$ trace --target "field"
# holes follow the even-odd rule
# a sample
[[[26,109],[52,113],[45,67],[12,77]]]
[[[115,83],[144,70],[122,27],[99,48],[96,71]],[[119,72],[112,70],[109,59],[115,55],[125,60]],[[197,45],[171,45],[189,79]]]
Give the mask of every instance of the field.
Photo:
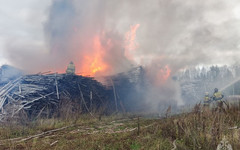
[[[75,115],[75,117],[71,117],[58,119],[40,119],[30,122],[26,121],[20,124],[13,123],[10,121],[0,126],[0,149],[32,149],[41,150],[54,149],[58,150],[60,149],[67,150],[71,149],[114,150],[126,150],[130,149],[135,150],[141,149],[166,150],[180,150],[215,149],[225,135],[226,138],[232,146],[234,150],[240,149],[240,129],[240,111],[239,106],[233,106],[220,111],[218,110],[211,110],[202,108],[200,105],[196,105],[191,112],[186,113],[182,113],[178,115],[170,115],[170,109],[166,113],[166,117],[161,118],[153,117],[149,115],[117,114],[109,116],[95,117],[98,115]]]

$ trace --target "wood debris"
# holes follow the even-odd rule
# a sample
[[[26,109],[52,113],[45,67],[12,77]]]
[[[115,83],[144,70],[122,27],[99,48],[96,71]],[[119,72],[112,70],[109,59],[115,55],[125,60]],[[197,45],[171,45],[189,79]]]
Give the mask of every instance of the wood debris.
[[[5,84],[0,87],[0,122],[10,117],[13,117],[21,111],[26,112],[28,116],[32,118],[42,116],[51,116],[58,109],[59,105],[62,100],[73,101],[77,101],[81,107],[81,111],[90,113],[92,116],[92,107],[98,108],[104,105],[111,104],[109,95],[112,91],[106,88],[100,83],[90,77],[86,77],[74,75],[58,74],[42,74],[28,75],[22,76]]]

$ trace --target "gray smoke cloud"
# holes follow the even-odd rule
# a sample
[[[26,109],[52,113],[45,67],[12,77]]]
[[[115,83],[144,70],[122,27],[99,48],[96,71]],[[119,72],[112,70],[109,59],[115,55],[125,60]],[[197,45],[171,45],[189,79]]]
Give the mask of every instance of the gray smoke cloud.
[[[106,20],[107,16],[105,10],[105,2],[95,0],[90,2],[83,1],[54,0],[50,9],[50,13],[48,21],[45,26],[45,32],[48,39],[51,52],[55,57],[61,67],[68,63],[71,59],[75,62],[79,68],[79,72],[82,72],[83,67],[86,61],[82,61],[86,55],[91,55],[88,57],[95,57],[93,56],[96,52],[96,43],[95,38],[100,44],[102,49],[104,49],[104,53],[102,56],[103,62],[107,64],[111,64],[112,67],[108,69],[108,74],[118,71],[120,72],[127,68],[130,68],[130,64],[129,60],[125,58],[124,53],[124,34],[120,33],[114,28],[106,28]]]
[[[64,67],[72,60],[79,65],[78,71],[81,72],[85,63],[85,56],[91,54],[95,53],[94,48],[98,44],[94,39],[101,43],[101,47],[105,50],[101,60],[110,66],[107,71],[100,74],[101,75],[113,74],[127,70],[133,66],[140,65],[145,66],[150,77],[155,76],[156,70],[164,69],[167,65],[171,70],[171,75],[179,70],[190,66],[216,64],[230,64],[237,63],[240,55],[239,46],[240,31],[239,27],[240,23],[240,2],[236,0],[229,1],[223,0],[206,0],[202,1],[196,0],[159,0],[153,0],[149,1],[145,0],[100,0],[53,0],[49,8],[47,21],[44,23],[45,43],[44,47],[30,40],[25,40],[12,43],[13,39],[9,39],[5,53],[7,58],[10,62],[18,67],[42,70],[50,69],[60,71],[65,69]],[[125,33],[129,31],[131,25],[141,24],[136,33],[136,40],[138,47],[132,54],[134,61],[128,59],[125,55]],[[161,88],[162,92],[156,91],[148,95],[154,97],[158,97],[155,93],[160,93],[160,95],[165,95],[164,99],[176,99],[176,95],[180,95],[178,90],[174,90],[176,86],[171,81],[163,84],[165,88]]]
[[[187,66],[192,66],[202,64],[230,64],[236,62],[240,52],[238,42],[240,30],[238,29],[240,22],[237,14],[240,7],[240,3],[235,0],[230,2],[222,0],[210,0],[206,1],[188,0],[183,2],[179,0],[152,0],[151,2],[143,0],[135,0],[131,1],[125,0],[120,1],[114,0],[109,1],[105,0],[100,1],[96,0],[87,1],[81,0],[53,0],[49,8],[47,21],[44,24],[44,29],[47,46],[43,56],[39,55],[42,48],[30,40],[19,42],[12,44],[13,38],[7,43],[6,56],[10,62],[23,68],[33,59],[34,65],[40,64],[45,67],[50,65],[57,70],[64,66],[71,60],[78,62],[82,58],[86,51],[91,53],[91,41],[96,35],[100,35],[101,44],[105,46],[110,38],[113,42],[112,48],[106,48],[108,55],[104,55],[104,61],[114,66],[109,73],[117,72],[117,70],[122,71],[130,65],[136,62],[130,62],[124,55],[124,37],[131,25],[141,24],[137,32],[136,40],[139,46],[133,54],[139,65],[147,65],[155,62],[170,66],[174,71]]]

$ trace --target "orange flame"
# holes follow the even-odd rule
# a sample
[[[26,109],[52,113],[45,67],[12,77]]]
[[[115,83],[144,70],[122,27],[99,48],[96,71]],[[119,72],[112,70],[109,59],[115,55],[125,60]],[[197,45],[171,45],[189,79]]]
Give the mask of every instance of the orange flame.
[[[105,57],[108,50],[112,45],[112,43],[111,39],[107,39],[108,41],[103,46],[100,39],[103,35],[104,38],[104,32],[99,35],[95,36],[92,43],[94,43],[89,47],[93,48],[91,52],[86,52],[83,54],[83,60],[79,60],[81,61],[80,70],[80,74],[84,76],[95,76],[101,74],[106,74],[106,72],[109,72],[111,68],[111,64],[107,64],[104,60],[104,55]],[[132,54],[134,50],[138,47],[138,45],[135,41],[137,28],[138,29],[140,26],[140,24],[137,24],[130,27],[130,31],[128,31],[125,35],[125,55],[128,59],[133,61],[134,59],[133,55]]]
[[[108,52],[116,46],[118,46],[119,49],[124,47],[125,52],[124,50],[125,57],[131,61],[134,61],[133,52],[138,46],[139,45],[135,42],[136,34],[137,29],[140,27],[140,24],[136,24],[131,26],[129,31],[125,34],[125,40],[123,44],[121,40],[119,41],[115,41],[115,39],[110,39],[103,31],[93,37],[89,37],[85,38],[80,35],[75,37],[76,41],[74,39],[73,42],[74,47],[76,46],[75,45],[79,43],[77,39],[82,38],[87,41],[78,46],[82,49],[78,51],[78,56],[80,57],[75,59],[76,63],[76,67],[77,73],[78,74],[85,76],[91,76],[106,75],[112,72],[113,72],[114,68],[113,69],[112,64],[109,63],[109,56]]]
[[[85,55],[82,61],[83,63],[83,65],[81,67],[81,75],[86,76],[93,76],[97,74],[95,73],[103,72],[107,70],[108,69],[108,65],[103,61],[103,58],[105,54],[105,50],[100,41],[100,38],[97,36],[96,36],[93,41],[93,52],[90,54],[85,54]]]
[[[167,81],[171,74],[171,70],[167,64],[165,67],[159,70],[157,75],[158,79],[158,83],[163,83]]]
[[[129,60],[133,60],[134,59],[133,56],[133,51],[137,49],[138,45],[135,40],[136,38],[136,32],[137,30],[140,26],[140,24],[135,24],[137,25],[134,25],[130,27],[130,31],[128,31],[125,35],[125,55]]]

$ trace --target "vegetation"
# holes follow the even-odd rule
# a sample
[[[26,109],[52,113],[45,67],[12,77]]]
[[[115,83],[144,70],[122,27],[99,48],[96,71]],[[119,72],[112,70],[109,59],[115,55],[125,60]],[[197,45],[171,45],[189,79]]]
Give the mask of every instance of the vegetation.
[[[240,126],[240,106],[234,106],[221,110],[210,110],[207,108],[203,108],[199,105],[196,105],[192,111],[188,113],[184,113],[165,118],[136,117],[136,115],[125,114],[121,114],[109,116],[103,116],[100,118],[89,115],[80,115],[72,118],[50,119],[40,119],[26,123],[23,125],[9,122],[1,126],[0,131],[0,149],[34,149],[38,150],[55,149],[94,149],[92,150],[98,149],[109,150],[116,149],[130,149],[134,150],[143,149],[149,149],[172,150],[176,144],[178,150],[203,149],[215,149],[223,137],[225,136],[234,149],[240,149],[240,143],[238,142],[240,138],[240,130],[238,129]]]

